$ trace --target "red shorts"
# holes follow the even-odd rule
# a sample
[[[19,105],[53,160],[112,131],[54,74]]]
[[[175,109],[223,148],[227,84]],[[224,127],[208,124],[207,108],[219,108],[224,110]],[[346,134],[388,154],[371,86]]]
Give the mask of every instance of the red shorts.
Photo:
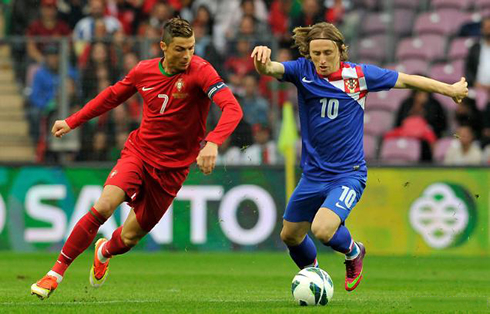
[[[133,208],[137,219],[141,227],[148,232],[158,223],[165,213],[180,189],[188,174],[189,168],[184,168],[164,170],[157,169],[149,165],[133,154],[125,149],[122,150],[121,157],[109,175],[104,185],[113,185],[118,187],[125,191],[128,204]]]

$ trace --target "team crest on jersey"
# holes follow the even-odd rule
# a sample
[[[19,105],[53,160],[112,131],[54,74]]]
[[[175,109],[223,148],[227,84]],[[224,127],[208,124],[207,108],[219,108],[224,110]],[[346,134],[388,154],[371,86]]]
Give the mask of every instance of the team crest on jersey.
[[[181,92],[184,87],[184,82],[182,78],[179,78],[175,85],[178,91]]]
[[[345,89],[350,93],[354,93],[359,91],[359,80],[354,78],[350,78],[345,80],[344,81],[345,85]]]
[[[179,99],[187,97],[188,94],[186,93],[182,93],[183,89],[184,91],[185,84],[184,80],[181,78],[179,78],[175,84],[175,88],[177,89],[177,93],[173,93],[172,96]]]

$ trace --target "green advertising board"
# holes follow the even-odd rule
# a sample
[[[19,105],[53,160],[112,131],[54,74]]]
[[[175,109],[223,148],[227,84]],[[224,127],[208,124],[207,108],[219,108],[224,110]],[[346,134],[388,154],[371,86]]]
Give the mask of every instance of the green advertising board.
[[[372,255],[419,255],[442,254],[469,255],[490,255],[489,169],[410,168],[370,168],[367,187],[362,198],[347,221],[347,225],[355,239],[363,241]],[[203,176],[194,167],[174,202],[162,220],[138,246],[140,250],[285,250],[279,238],[283,211],[285,207],[285,179],[283,169],[259,167],[219,167],[211,176]],[[101,194],[103,184],[110,170],[104,168],[0,167],[0,249],[22,251],[58,251],[74,225],[89,209]],[[110,237],[114,229],[123,222],[130,209],[124,203],[99,231],[106,237]]]
[[[408,254],[419,255],[442,254],[473,255],[490,255],[490,217],[489,213],[490,191],[490,169],[484,168],[431,168],[394,168],[390,169],[370,169],[367,187],[359,204],[349,218],[348,225],[352,230],[353,236],[363,240],[370,247],[370,251],[379,254]]]
[[[273,250],[284,247],[279,238],[279,229],[282,221],[281,213],[285,205],[284,178],[283,171],[279,168],[265,170],[258,168],[220,168],[215,170],[212,176],[203,176],[196,168],[192,169],[184,186],[162,220],[142,242],[138,248],[178,250],[204,250],[263,249]],[[89,168],[54,168],[40,167],[0,168],[0,249],[10,249],[19,251],[58,250],[74,225],[90,208],[99,197],[110,168],[97,169]],[[109,239],[115,228],[122,223],[131,209],[124,203],[106,223],[98,231]]]

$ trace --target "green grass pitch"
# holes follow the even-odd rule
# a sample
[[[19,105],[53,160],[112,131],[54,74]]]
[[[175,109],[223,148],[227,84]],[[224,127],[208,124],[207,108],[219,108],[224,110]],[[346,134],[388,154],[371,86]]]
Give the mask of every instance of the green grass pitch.
[[[365,260],[364,279],[356,291],[348,293],[343,289],[344,273],[343,257],[336,254],[323,254],[319,256],[320,266],[330,274],[335,284],[334,298],[327,307],[299,307],[293,302],[290,290],[292,279],[297,271],[286,252],[270,253],[214,253],[210,252],[154,253],[133,252],[114,258],[111,262],[109,277],[104,286],[98,289],[90,287],[88,277],[92,252],[87,252],[74,262],[66,274],[64,281],[49,299],[42,301],[30,295],[30,285],[49,270],[56,258],[56,254],[24,254],[1,252],[0,257],[0,313],[210,313],[467,313],[490,313],[490,258],[474,257],[379,257],[367,255]]]

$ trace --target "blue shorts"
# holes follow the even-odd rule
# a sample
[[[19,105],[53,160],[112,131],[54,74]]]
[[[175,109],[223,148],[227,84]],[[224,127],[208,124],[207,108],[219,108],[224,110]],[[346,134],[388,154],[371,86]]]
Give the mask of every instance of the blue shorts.
[[[360,199],[366,185],[366,177],[361,175],[350,175],[336,178],[332,180],[321,182],[308,179],[303,175],[299,182],[290,199],[283,217],[286,221],[293,222],[312,222],[318,210],[323,207],[330,209],[338,215],[343,224],[351,211]]]

